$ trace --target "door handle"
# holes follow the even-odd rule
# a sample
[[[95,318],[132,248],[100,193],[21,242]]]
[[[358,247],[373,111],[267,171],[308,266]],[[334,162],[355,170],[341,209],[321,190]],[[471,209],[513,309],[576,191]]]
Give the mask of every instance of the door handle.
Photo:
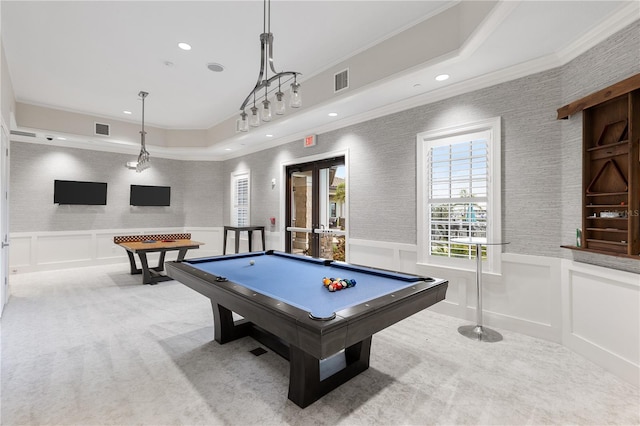
[[[9,243],[2,242],[1,244],[1,248],[4,248],[9,246]]]

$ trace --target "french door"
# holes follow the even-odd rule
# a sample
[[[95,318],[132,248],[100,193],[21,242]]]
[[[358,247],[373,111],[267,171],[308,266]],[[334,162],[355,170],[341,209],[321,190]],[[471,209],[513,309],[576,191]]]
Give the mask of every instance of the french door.
[[[346,234],[345,230],[346,220],[346,184],[345,161],[344,156],[302,164],[291,165],[287,167],[286,226],[285,248],[288,253],[294,253],[336,260],[345,260]]]

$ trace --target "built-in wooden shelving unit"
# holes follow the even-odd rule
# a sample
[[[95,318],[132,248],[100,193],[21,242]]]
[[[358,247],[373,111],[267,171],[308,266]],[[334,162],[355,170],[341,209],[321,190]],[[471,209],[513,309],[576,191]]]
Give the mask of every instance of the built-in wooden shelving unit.
[[[562,246],[568,248],[640,259],[640,73],[623,81],[558,109],[558,120],[583,111],[583,177],[582,234],[575,246]]]

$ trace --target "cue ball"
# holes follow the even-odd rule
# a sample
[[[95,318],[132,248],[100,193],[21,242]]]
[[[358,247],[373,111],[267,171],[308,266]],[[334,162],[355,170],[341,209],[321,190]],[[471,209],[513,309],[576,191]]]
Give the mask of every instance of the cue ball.
[[[255,261],[254,260],[250,260],[249,263],[250,265],[254,265],[255,263]]]

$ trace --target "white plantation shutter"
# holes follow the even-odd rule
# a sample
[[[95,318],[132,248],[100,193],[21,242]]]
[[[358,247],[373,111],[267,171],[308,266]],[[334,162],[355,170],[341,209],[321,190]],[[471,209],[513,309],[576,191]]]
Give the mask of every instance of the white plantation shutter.
[[[231,214],[233,226],[243,227],[244,226],[249,226],[250,220],[250,177],[249,172],[232,173],[231,183],[232,182],[231,192],[232,200],[232,210]]]
[[[501,121],[500,116],[480,121],[417,134],[417,199],[418,263],[438,265],[460,268],[468,267],[475,256],[475,244],[469,244],[469,238],[478,238],[491,243],[482,246],[482,256],[488,271],[500,273],[501,263],[501,247],[492,243],[501,242]]]
[[[451,239],[476,237],[487,238],[487,215],[488,159],[487,139],[485,135],[474,135],[476,138],[465,141],[433,146],[429,150],[428,155],[429,193],[428,197],[429,255],[470,258],[475,256],[475,250],[470,250],[470,246],[452,242]]]

